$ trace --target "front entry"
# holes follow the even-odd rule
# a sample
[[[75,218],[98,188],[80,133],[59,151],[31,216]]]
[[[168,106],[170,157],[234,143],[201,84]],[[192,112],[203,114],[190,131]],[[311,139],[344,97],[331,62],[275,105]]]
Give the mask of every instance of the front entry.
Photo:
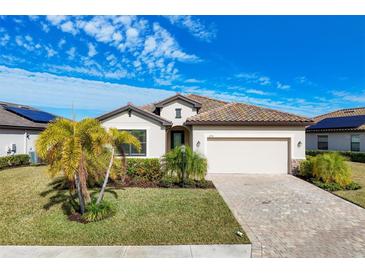
[[[172,131],[171,134],[171,149],[175,149],[174,148],[185,144],[185,134],[183,130],[179,131]]]

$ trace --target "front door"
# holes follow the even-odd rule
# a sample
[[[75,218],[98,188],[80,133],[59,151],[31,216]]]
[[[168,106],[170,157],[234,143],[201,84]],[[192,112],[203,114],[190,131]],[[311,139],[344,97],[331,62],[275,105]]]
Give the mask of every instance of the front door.
[[[185,144],[184,135],[184,131],[174,131],[172,132],[171,133],[171,147],[172,149],[178,146],[184,145]]]

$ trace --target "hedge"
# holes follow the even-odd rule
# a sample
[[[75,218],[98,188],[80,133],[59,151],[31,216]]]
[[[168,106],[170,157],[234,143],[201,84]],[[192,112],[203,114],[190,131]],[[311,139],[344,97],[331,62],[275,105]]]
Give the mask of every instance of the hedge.
[[[126,175],[132,178],[137,178],[145,181],[154,182],[158,182],[161,180],[163,173],[162,175],[161,167],[159,159],[155,158],[127,158],[126,161],[127,162],[126,167],[127,165]]]
[[[17,154],[19,155],[14,155],[2,157],[0,157],[0,169],[4,169],[5,168],[21,166],[30,165],[30,159],[29,155],[25,154]]]
[[[365,163],[365,154],[364,152],[360,152],[342,151],[330,151],[312,150],[307,150],[306,153],[306,155],[311,156],[315,156],[319,154],[334,152],[337,152],[348,159],[350,161],[354,162],[358,162]]]

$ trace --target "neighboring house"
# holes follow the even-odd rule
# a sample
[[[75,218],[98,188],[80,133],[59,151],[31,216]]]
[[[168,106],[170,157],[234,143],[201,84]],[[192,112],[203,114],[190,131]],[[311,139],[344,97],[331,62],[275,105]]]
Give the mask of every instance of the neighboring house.
[[[332,112],[312,118],[316,123],[316,124],[309,126],[306,131],[306,139],[307,149],[314,150],[324,150],[365,152],[365,107],[360,108],[344,109]]]
[[[132,146],[125,146],[127,156],[135,157],[158,158],[174,147],[184,144],[189,146],[207,157],[209,173],[290,173],[300,160],[305,159],[305,127],[312,123],[311,119],[279,111],[241,103],[231,103],[210,98],[191,94],[185,96],[178,94],[159,102],[139,107],[129,104],[99,117],[98,118],[106,129],[112,127],[122,130],[128,130],[138,137],[142,144],[142,149],[139,153]]]
[[[0,157],[15,154],[28,154],[35,151],[35,142],[38,136],[46,127],[49,121],[55,118],[55,116],[46,112],[40,111],[29,106],[3,102],[0,102]]]

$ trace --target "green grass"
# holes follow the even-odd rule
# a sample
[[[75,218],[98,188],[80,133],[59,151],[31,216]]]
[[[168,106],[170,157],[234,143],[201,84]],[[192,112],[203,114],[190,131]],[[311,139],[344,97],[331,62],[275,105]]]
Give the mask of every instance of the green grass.
[[[362,188],[358,190],[337,191],[335,192],[334,193],[361,206],[365,208],[365,163],[348,162],[348,163],[351,167],[352,171],[352,177],[355,182],[359,184]]]
[[[117,204],[117,215],[99,222],[84,224],[69,221],[62,208],[62,204],[68,199],[68,191],[55,188],[56,184],[47,176],[46,166],[38,167],[23,167],[0,171],[0,245],[143,245],[166,244],[190,244],[249,243],[247,236],[241,238],[235,235],[235,231],[242,229],[218,193],[215,189],[161,189],[157,188],[145,189],[138,188],[110,189],[105,198]]]

